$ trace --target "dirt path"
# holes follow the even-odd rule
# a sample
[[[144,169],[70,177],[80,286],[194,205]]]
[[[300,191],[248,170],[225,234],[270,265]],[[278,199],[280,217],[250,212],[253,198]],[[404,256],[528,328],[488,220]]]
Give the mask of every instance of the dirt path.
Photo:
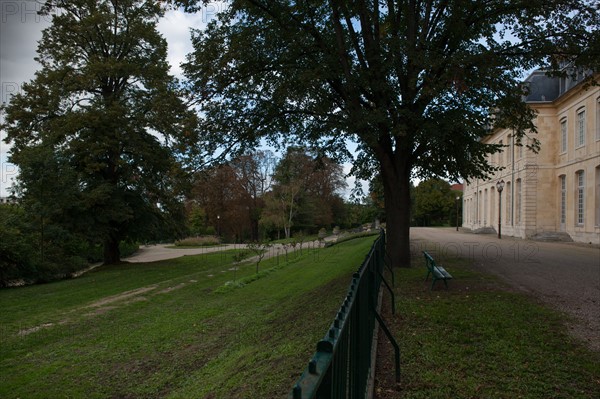
[[[139,250],[131,256],[122,260],[134,263],[150,262],[177,258],[182,256],[197,255],[234,249],[247,249],[247,244],[224,244],[216,246],[193,248],[170,248],[174,244],[159,244],[153,245],[140,246]],[[281,244],[274,244],[268,248],[263,260],[280,255],[285,255],[286,249],[288,254],[300,250],[299,244],[295,247],[289,246],[286,248]],[[317,241],[303,242],[303,249],[319,247],[321,244]],[[336,239],[333,237],[329,237],[324,240],[329,241]],[[246,262],[252,262],[254,258],[244,260]]]
[[[140,246],[137,252],[131,256],[123,259],[125,261],[135,263],[151,262],[176,258],[188,255],[196,255],[245,247],[238,244],[225,244],[216,246],[193,248],[170,248],[174,244],[158,244],[156,245],[148,245]]]

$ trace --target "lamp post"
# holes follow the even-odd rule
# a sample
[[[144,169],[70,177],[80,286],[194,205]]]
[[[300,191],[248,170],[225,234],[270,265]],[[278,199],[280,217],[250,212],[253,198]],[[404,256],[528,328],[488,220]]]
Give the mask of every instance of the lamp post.
[[[496,187],[498,192],[499,201],[498,216],[498,238],[501,239],[501,195],[505,184],[504,180],[501,180],[496,183]]]
[[[458,196],[456,196],[456,231],[459,231],[459,203],[460,197]]]
[[[220,237],[220,215],[217,215],[217,236]]]

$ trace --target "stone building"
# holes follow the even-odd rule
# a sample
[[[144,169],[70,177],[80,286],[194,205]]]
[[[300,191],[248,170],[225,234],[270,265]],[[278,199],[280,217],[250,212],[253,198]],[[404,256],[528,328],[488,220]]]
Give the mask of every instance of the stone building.
[[[502,152],[490,155],[490,163],[504,167],[488,180],[473,180],[465,184],[463,200],[463,227],[475,230],[481,229],[497,231],[500,212],[502,235],[526,238],[551,239],[562,239],[588,243],[600,244],[600,88],[596,86],[586,87],[582,79],[548,77],[541,71],[536,71],[524,81],[531,88],[525,101],[538,112],[535,121],[538,130],[537,137],[542,147],[537,154],[522,146],[516,146],[511,130],[499,129],[484,140],[488,143],[496,143],[505,146]],[[504,187],[499,198],[497,184],[504,180]]]
[[[0,196],[0,204],[12,204],[16,203],[16,200],[12,197],[4,197]]]

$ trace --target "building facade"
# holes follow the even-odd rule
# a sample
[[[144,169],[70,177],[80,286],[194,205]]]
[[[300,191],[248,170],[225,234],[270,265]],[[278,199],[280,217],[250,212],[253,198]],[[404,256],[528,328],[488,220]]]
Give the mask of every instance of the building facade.
[[[0,204],[12,204],[16,203],[16,200],[12,197],[4,197],[0,196]]]
[[[525,101],[538,112],[535,122],[541,147],[537,154],[523,146],[517,146],[511,130],[499,129],[485,139],[485,143],[502,144],[503,151],[489,156],[489,162],[503,168],[487,180],[475,180],[465,183],[463,202],[463,227],[473,229],[497,230],[500,220],[502,235],[525,238],[562,239],[595,244],[600,244],[600,88],[596,86],[586,87],[585,83],[567,78],[549,78],[541,71],[536,71],[525,81],[531,89]],[[504,189],[499,193],[496,184],[504,180]]]

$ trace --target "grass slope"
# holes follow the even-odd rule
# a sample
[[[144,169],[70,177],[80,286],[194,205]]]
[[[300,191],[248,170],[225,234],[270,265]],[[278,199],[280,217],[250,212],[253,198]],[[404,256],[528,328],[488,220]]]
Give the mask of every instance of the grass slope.
[[[102,268],[76,279],[43,285],[1,290],[2,330],[0,345],[0,398],[191,398],[271,398],[285,396],[306,365],[318,341],[326,331],[347,290],[351,275],[358,267],[369,250],[374,238],[353,241],[330,248],[305,252],[284,266],[275,258],[261,262],[261,271],[272,267],[277,269],[239,288],[218,290],[233,278],[232,261],[235,252],[215,253],[144,264],[126,264]],[[235,275],[238,280],[254,274],[254,264],[242,265]]]

